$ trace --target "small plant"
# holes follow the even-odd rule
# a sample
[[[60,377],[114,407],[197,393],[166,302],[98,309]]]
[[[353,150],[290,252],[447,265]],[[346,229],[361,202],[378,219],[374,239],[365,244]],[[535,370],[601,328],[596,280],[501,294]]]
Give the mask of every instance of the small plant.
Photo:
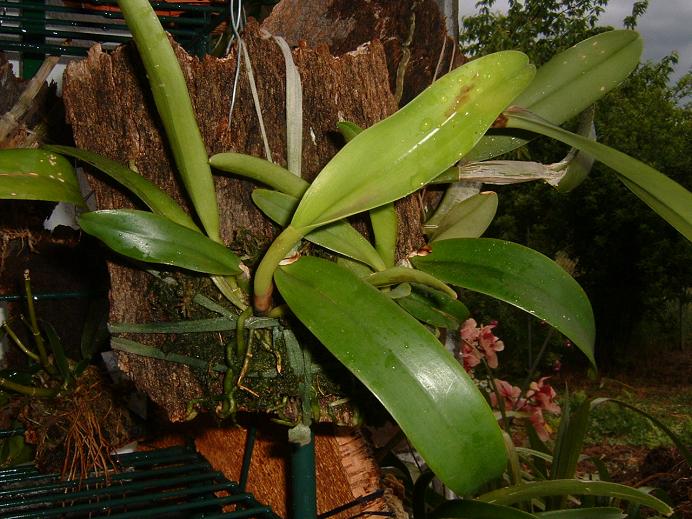
[[[541,178],[564,190],[575,187],[588,172],[583,160],[586,154],[611,166],[623,183],[685,236],[692,237],[692,196],[684,188],[636,159],[556,126],[579,114],[626,77],[639,61],[642,41],[634,31],[612,31],[593,37],[562,53],[537,71],[519,51],[504,51],[479,58],[442,77],[397,113],[364,131],[346,123],[340,128],[350,142],[329,162],[311,185],[290,171],[269,162],[233,152],[207,157],[179,64],[151,6],[144,0],[118,1],[138,48],[180,176],[196,212],[192,217],[159,188],[126,167],[82,150],[54,146],[44,150],[10,150],[0,152],[0,197],[65,201],[84,206],[73,170],[61,154],[87,161],[124,186],[149,207],[150,211],[115,209],[86,212],[79,217],[80,226],[118,253],[141,262],[157,263],[207,274],[233,307],[241,334],[235,351],[250,362],[249,346],[244,341],[243,324],[252,314],[282,316],[287,308],[274,308],[273,289],[275,284],[288,309],[340,361],[378,397],[438,477],[458,494],[467,494],[501,474],[507,462],[504,439],[491,408],[460,364],[445,350],[431,329],[456,329],[469,315],[453,286],[479,291],[524,309],[562,332],[593,362],[594,324],[590,303],[576,281],[552,260],[522,245],[480,237],[494,216],[497,196],[486,192],[462,201],[453,186],[427,224],[429,243],[401,264],[395,264],[396,216],[391,203],[432,183],[453,185],[460,180],[495,178],[499,183]],[[271,187],[254,191],[253,200],[268,216],[284,227],[252,275],[252,290],[246,290],[247,272],[240,259],[221,243],[211,166]],[[551,136],[576,148],[562,163],[548,165],[492,159],[527,142],[535,133]],[[305,238],[338,255],[339,262],[295,254],[296,246]],[[374,245],[353,229],[345,218],[368,211],[374,232]],[[233,412],[233,392],[242,384],[242,373],[227,369],[224,385],[226,412]],[[509,503],[517,496],[489,494],[487,503]],[[303,425],[310,424],[310,406],[304,403]],[[534,498],[529,484],[519,500]],[[574,487],[560,487],[550,492],[570,492]]]
[[[129,436],[129,414],[116,405],[99,371],[90,364],[97,340],[90,322],[85,324],[81,346],[82,359],[76,362],[66,356],[63,343],[52,325],[38,317],[34,302],[29,271],[24,271],[27,317],[20,318],[33,342],[29,344],[21,339],[14,322],[5,321],[0,328],[15,346],[27,356],[28,365],[0,372],[0,399],[4,412],[3,421],[8,421],[25,430],[23,434],[17,434],[0,440],[0,466],[8,466],[24,461],[34,445],[36,450],[32,457],[38,466],[48,470],[59,470],[65,479],[81,479],[94,471],[106,473],[111,468],[110,455],[114,446],[123,443]]]

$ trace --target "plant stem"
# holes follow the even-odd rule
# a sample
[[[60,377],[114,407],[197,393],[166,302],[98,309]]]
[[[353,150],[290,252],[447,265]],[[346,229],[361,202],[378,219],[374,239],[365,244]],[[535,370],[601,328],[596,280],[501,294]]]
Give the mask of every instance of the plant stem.
[[[2,326],[5,330],[7,334],[18,347],[28,356],[36,362],[40,362],[40,357],[28,349],[10,327],[8,322],[4,322]]]
[[[30,326],[39,355],[40,363],[47,372],[52,375],[56,373],[54,366],[49,362],[43,338],[39,328],[32,295],[30,273],[28,269],[24,271],[25,289],[27,300],[27,304],[30,321]]]
[[[273,274],[280,262],[293,247],[306,233],[301,229],[296,229],[289,225],[274,241],[267,251],[259,265],[255,273],[254,284],[254,305],[256,310],[260,315],[265,313],[271,308],[271,301],[273,278]]]
[[[23,385],[12,381],[3,377],[0,377],[0,387],[31,397],[53,397],[58,393],[58,389],[49,389]]]

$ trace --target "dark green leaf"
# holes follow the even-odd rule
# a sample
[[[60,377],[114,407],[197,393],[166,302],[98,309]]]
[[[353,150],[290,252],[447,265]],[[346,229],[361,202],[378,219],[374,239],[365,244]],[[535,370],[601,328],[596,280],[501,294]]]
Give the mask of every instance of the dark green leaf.
[[[483,397],[461,366],[427,330],[385,295],[350,272],[331,262],[317,258],[303,257],[297,262],[277,269],[275,279],[278,289],[293,312],[322,343],[378,397],[431,468],[444,483],[459,494],[465,494],[502,473],[506,462],[501,432],[493,414]]]
[[[63,157],[52,152],[38,149],[5,149],[0,151],[0,198],[7,199],[40,200],[44,201],[67,202],[81,206],[85,205],[74,170],[69,161]]]
[[[89,151],[67,146],[51,145],[44,148],[52,151],[78,159],[98,169],[129,190],[135,195],[155,213],[165,217],[174,222],[194,230],[198,230],[190,216],[184,212],[177,202],[157,186],[136,172],[115,161]]]
[[[452,317],[440,311],[436,308],[427,300],[418,294],[413,293],[406,297],[395,299],[398,304],[411,315],[421,322],[428,324],[437,328],[458,329],[461,323]]]
[[[470,197],[460,202],[449,210],[435,227],[431,228],[428,221],[425,227],[425,231],[429,236],[431,242],[457,238],[477,238],[483,234],[494,218],[498,204],[497,193],[486,191]]]
[[[595,325],[591,306],[584,292],[572,277],[554,262],[536,251],[514,243],[493,239],[477,238],[438,241],[432,245],[432,252],[426,256],[419,256],[411,259],[415,266],[450,284],[486,294],[523,309],[554,327],[573,341],[593,363],[593,353],[595,334]]]
[[[139,261],[164,264],[210,274],[235,275],[240,273],[240,259],[224,246],[203,235],[155,214],[136,210],[105,210],[82,214],[78,221],[83,230],[99,239],[116,252]]]

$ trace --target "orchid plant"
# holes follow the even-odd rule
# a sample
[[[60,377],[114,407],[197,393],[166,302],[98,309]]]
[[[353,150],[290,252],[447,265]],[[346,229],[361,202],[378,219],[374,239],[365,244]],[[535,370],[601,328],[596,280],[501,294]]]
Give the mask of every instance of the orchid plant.
[[[426,227],[429,243],[403,263],[396,263],[395,250],[398,223],[391,203],[430,185],[491,178],[500,183],[537,178],[547,180],[563,190],[576,186],[588,172],[588,162],[594,158],[611,166],[623,183],[685,236],[692,237],[692,195],[682,187],[651,167],[586,137],[556,126],[578,115],[625,78],[640,60],[642,41],[633,31],[612,31],[595,36],[562,53],[537,71],[522,52],[503,51],[477,59],[443,76],[397,113],[362,131],[347,122],[340,127],[348,141],[311,184],[277,164],[234,152],[207,157],[180,65],[154,12],[147,0],[119,0],[119,4],[137,45],[180,177],[196,213],[191,216],[158,187],[126,167],[84,150],[54,146],[39,150],[0,151],[0,197],[71,202],[85,208],[73,168],[64,155],[86,161],[125,187],[149,207],[149,211],[122,209],[87,211],[78,218],[81,228],[120,254],[141,262],[156,263],[208,274],[234,310],[240,324],[252,315],[281,315],[273,306],[272,292],[275,285],[291,313],[381,401],[438,477],[461,496],[503,473],[507,460],[505,441],[491,408],[470,377],[430,330],[457,329],[469,315],[454,287],[479,291],[524,309],[564,333],[593,363],[594,325],[590,302],[574,279],[552,260],[522,245],[480,237],[494,216],[498,197],[493,193],[480,193],[462,200],[453,186]],[[212,168],[247,178],[267,187],[254,190],[253,201],[272,219],[284,227],[253,274],[251,294],[243,290],[244,264],[221,242]],[[552,165],[492,160],[525,143],[536,134],[545,134],[576,148],[564,162]],[[308,240],[334,253],[339,261],[293,254],[301,240]],[[346,220],[349,216],[369,211],[375,244],[365,239]],[[224,386],[229,395],[240,382],[239,374],[228,370]]]

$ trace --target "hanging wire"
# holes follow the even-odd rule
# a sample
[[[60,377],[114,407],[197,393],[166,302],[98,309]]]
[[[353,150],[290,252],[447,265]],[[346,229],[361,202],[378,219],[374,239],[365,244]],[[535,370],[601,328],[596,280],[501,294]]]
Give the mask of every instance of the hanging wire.
[[[230,128],[233,112],[236,100],[240,74],[241,68],[241,54],[244,43],[240,36],[239,32],[244,23],[245,19],[242,0],[229,0],[230,26],[231,32],[224,55],[228,55],[233,42],[237,40],[236,66],[231,96],[228,118],[228,127]]]

